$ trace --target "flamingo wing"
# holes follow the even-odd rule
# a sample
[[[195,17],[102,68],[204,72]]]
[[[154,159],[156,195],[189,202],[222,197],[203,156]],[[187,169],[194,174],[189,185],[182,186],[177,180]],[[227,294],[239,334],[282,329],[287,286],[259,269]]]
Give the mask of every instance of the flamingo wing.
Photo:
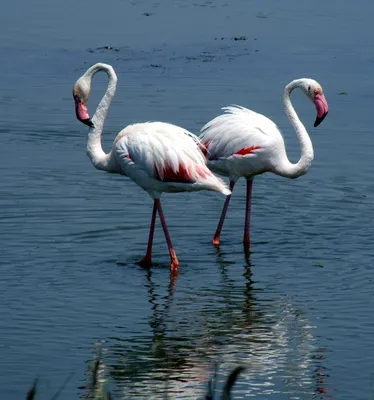
[[[208,186],[225,194],[229,193],[226,185],[218,178],[213,175],[206,165],[206,160],[198,145],[199,140],[196,136],[184,129],[171,124],[158,122],[152,122],[133,125],[129,126],[122,131],[115,143],[115,156],[123,172],[137,182],[140,186],[151,185],[155,180],[166,184],[174,183],[194,185],[196,190],[199,185]]]
[[[235,105],[221,108],[226,112],[218,116],[206,124],[201,130],[200,140],[206,148],[208,152],[207,156],[209,160],[216,160],[222,158],[228,158],[234,156],[253,156],[258,151],[269,146],[275,138],[283,140],[281,133],[277,126],[269,119],[263,115],[243,107]]]
[[[146,123],[131,125],[124,129],[119,135],[120,137],[116,144],[117,149],[121,149],[119,158],[120,162],[125,164],[134,164],[139,168],[146,172],[148,176],[164,181],[184,181],[193,179],[186,176],[191,163],[203,166],[205,165],[204,157],[197,145],[198,138],[194,139],[193,134],[179,127],[165,123],[154,122],[150,123]]]

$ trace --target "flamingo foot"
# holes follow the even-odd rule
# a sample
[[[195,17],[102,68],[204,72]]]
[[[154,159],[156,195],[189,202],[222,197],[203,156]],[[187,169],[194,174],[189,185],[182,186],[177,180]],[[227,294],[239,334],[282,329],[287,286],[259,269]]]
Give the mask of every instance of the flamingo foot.
[[[174,250],[175,249],[170,249],[171,264],[170,265],[171,270],[177,270],[179,266],[179,261]]]
[[[171,262],[170,267],[172,271],[177,271],[179,266],[179,262],[178,259],[175,259],[171,260]]]
[[[220,236],[216,235],[215,235],[212,241],[213,244],[217,249],[220,245]]]
[[[141,260],[140,259],[138,263],[140,266],[147,267],[151,267],[152,263],[152,261],[151,256],[147,255],[145,255]]]
[[[173,271],[178,269],[179,265],[179,261],[177,257],[175,256],[177,255],[175,255],[171,257],[171,261],[170,266],[171,270],[173,270]]]

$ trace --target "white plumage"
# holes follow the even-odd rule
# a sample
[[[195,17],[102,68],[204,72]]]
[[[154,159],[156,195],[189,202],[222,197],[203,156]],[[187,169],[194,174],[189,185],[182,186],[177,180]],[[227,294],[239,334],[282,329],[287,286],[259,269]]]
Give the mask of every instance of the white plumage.
[[[269,119],[263,115],[243,107],[235,105],[223,107],[224,113],[218,116],[206,124],[201,130],[200,140],[204,143],[209,143],[209,153],[212,158],[230,157],[243,148],[247,148],[256,144],[265,146],[274,139],[283,141],[282,136],[277,126]]]
[[[283,138],[277,126],[268,118],[260,114],[246,108],[234,105],[222,108],[225,112],[206,124],[202,129],[200,139],[202,143],[207,149],[207,158],[209,167],[220,174],[229,176],[231,180],[236,181],[239,177],[244,176],[249,177],[266,171],[272,169],[272,162],[274,158],[278,158],[279,154],[285,155],[285,148]],[[276,150],[273,155],[272,149]]]
[[[168,123],[158,122],[149,122],[130,125],[125,128],[119,133],[114,141],[111,152],[107,155],[103,150],[101,144],[101,136],[105,119],[111,102],[116,90],[117,78],[114,70],[110,65],[99,63],[89,68],[77,81],[74,87],[73,94],[76,110],[76,115],[79,120],[90,127],[87,145],[87,153],[91,161],[96,168],[104,171],[126,175],[150,194],[154,201],[150,232],[146,256],[140,261],[144,265],[150,266],[156,214],[159,214],[167,242],[171,260],[171,269],[177,268],[179,263],[172,245],[161,206],[160,197],[162,192],[175,192],[209,190],[217,191],[229,196],[231,192],[223,181],[212,173],[206,165],[206,160],[201,150],[199,139],[188,131],[182,128]],[[108,88],[98,106],[94,116],[90,119],[86,105],[90,93],[92,78],[99,71],[105,71],[109,76]]]
[[[171,124],[158,122],[130,125],[120,132],[115,141],[112,151],[118,164],[118,168],[146,191],[154,198],[159,198],[162,192],[174,192],[208,190],[215,190],[226,195],[231,194],[226,185],[207,168],[205,158],[198,146],[198,138],[184,129]]]
[[[240,106],[231,106],[223,108],[225,112],[207,123],[201,130],[200,139],[208,161],[208,165],[211,170],[220,174],[228,176],[230,180],[230,187],[232,191],[236,182],[242,176],[247,179],[246,219],[243,242],[248,249],[250,245],[249,228],[252,182],[254,176],[266,172],[271,172],[285,177],[296,178],[306,173],[310,166],[314,156],[312,143],[304,126],[298,117],[291,103],[290,94],[294,88],[300,88],[316,106],[317,116],[314,126],[319,125],[328,113],[328,106],[321,87],[315,80],[305,78],[292,81],[286,87],[284,93],[284,103],[286,114],[295,129],[301,148],[301,156],[298,163],[292,164],[288,159],[282,134],[276,125],[268,118],[253,111]],[[214,245],[219,245],[221,231],[231,196],[228,196],[225,203],[213,241]]]

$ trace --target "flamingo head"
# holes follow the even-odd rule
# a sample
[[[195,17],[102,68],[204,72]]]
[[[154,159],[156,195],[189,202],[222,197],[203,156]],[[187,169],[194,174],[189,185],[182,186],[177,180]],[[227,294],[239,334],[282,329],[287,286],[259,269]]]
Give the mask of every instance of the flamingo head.
[[[325,118],[328,113],[328,104],[323,92],[321,85],[316,81],[312,79],[303,79],[300,86],[303,91],[306,95],[315,105],[317,113],[316,119],[314,123],[314,127],[317,127]]]
[[[73,92],[73,96],[75,103],[75,110],[77,119],[86,125],[90,127],[94,127],[94,125],[90,118],[86,104],[88,100],[90,93],[91,87],[90,80],[83,76],[78,79],[74,87]]]

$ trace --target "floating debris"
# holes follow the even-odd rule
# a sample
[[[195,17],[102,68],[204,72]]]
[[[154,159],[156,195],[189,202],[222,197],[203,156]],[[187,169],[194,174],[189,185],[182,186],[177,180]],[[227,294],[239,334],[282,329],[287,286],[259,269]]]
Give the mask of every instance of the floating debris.
[[[339,92],[338,95],[346,95],[349,93],[345,92]]]
[[[232,38],[219,37],[215,37],[214,40],[223,40],[227,39],[237,41],[244,41],[249,39],[245,36],[236,36]],[[258,39],[253,39],[256,40]]]
[[[245,36],[240,36],[232,38],[236,41],[242,41],[247,40],[247,37]]]
[[[86,50],[91,53],[98,52],[109,51],[113,51],[117,52],[121,50],[117,47],[109,46],[102,46],[94,49],[89,48],[89,49]]]

